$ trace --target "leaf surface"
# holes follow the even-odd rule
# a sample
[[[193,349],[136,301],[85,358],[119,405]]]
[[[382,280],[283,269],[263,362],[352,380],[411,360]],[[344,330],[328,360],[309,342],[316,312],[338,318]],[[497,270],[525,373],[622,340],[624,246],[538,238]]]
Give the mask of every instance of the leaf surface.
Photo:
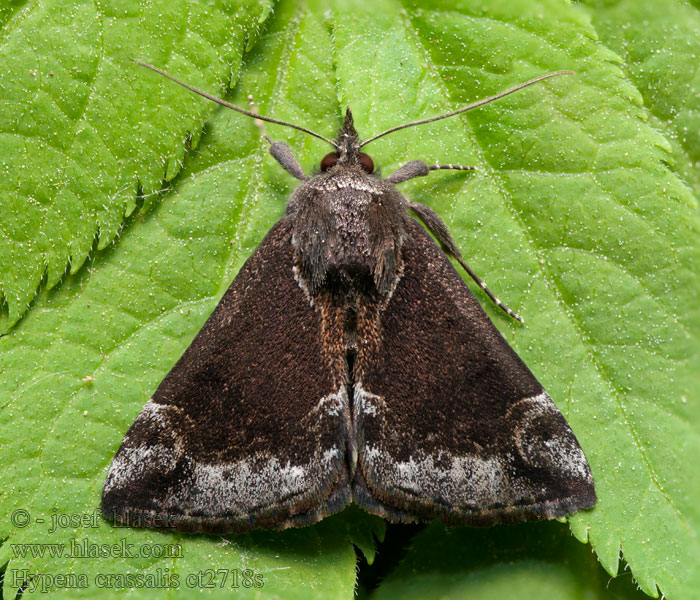
[[[153,25],[152,16],[135,9],[77,5],[72,11],[55,1],[3,14],[0,49],[13,58],[0,85],[1,109],[13,118],[1,133],[3,231],[14,231],[1,261],[9,324],[23,313],[46,269],[47,278],[27,315],[0,342],[0,515],[26,509],[33,521],[25,528],[0,518],[0,565],[7,562],[5,588],[11,573],[84,573],[92,584],[97,573],[177,573],[182,579],[207,568],[251,569],[264,575],[265,587],[248,593],[352,594],[355,572],[354,540],[371,558],[373,534],[381,536],[383,526],[372,518],[345,514],[300,531],[214,538],[111,528],[100,520],[96,527],[47,529],[52,514],[90,513],[96,508],[107,467],[130,423],[205,321],[241,265],[282,211],[295,182],[273,162],[250,119],[216,107],[126,61],[135,38],[153,46],[140,56],[217,95],[244,57],[239,83],[228,99],[244,107],[251,92],[263,113],[304,125],[332,137],[347,104],[352,107],[360,135],[366,137],[397,124],[457,108],[547,71],[572,68],[578,75],[552,79],[465,115],[387,136],[366,147],[386,175],[411,159],[477,165],[476,174],[440,173],[401,186],[407,196],[432,206],[446,220],[467,260],[507,304],[526,318],[524,327],[508,321],[475,289],[498,327],[548,390],[577,435],[591,464],[599,497],[598,506],[569,520],[574,536],[590,543],[603,568],[615,576],[621,555],[630,569],[620,575],[625,594],[634,592],[630,575],[647,594],[690,599],[700,588],[697,577],[700,481],[691,457],[700,455],[698,356],[700,323],[697,196],[689,167],[668,165],[699,151],[692,135],[674,138],[664,108],[662,68],[653,91],[623,63],[619,44],[604,32],[627,17],[622,5],[580,8],[557,1],[406,3],[378,0],[371,4],[281,3],[258,37],[257,26],[267,6],[217,8],[242,26],[220,26],[218,42],[207,45],[193,33],[215,16],[195,2],[182,3],[173,28]],[[567,539],[562,525],[546,524],[528,534],[538,570],[552,572],[554,589],[572,577],[579,589],[605,597],[604,576],[583,582],[574,566],[596,571],[584,548]],[[182,544],[183,558],[103,558],[91,560],[16,557],[17,544],[64,543],[87,537],[93,543]],[[268,135],[288,142],[308,174],[328,150],[322,141],[268,124]],[[26,31],[32,20],[51,23],[34,45],[66,70],[26,75]],[[490,540],[488,548],[517,544],[525,528],[498,528],[464,537]],[[526,551],[510,571],[497,555],[483,559],[530,594],[533,578],[521,578]],[[111,65],[74,74],[66,37],[85,35],[84,64]],[[103,126],[119,138],[116,152],[88,154]],[[421,552],[441,544],[437,528],[415,542]],[[465,556],[457,576],[474,581],[476,569]],[[122,61],[92,58],[98,42]],[[553,534],[561,561],[540,550]],[[71,273],[61,277],[67,256],[77,256]],[[425,567],[425,580],[434,582],[439,566]],[[58,197],[67,190],[74,194],[59,211]],[[402,564],[386,585],[400,585]],[[145,204],[136,210],[138,180]],[[189,132],[195,152],[182,144]],[[249,35],[255,50],[243,55]]]

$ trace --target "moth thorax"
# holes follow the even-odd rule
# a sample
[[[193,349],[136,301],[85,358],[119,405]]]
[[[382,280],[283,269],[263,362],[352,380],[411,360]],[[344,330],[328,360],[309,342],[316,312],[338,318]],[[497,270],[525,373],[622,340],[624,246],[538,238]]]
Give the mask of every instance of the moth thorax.
[[[377,177],[363,172],[360,167],[337,166],[300,185],[290,203],[294,208],[294,236],[302,275],[307,279],[311,293],[323,289],[345,290],[349,289],[364,290],[372,288],[381,293],[387,290],[395,277],[403,230],[403,215],[405,211],[401,196],[390,186]]]

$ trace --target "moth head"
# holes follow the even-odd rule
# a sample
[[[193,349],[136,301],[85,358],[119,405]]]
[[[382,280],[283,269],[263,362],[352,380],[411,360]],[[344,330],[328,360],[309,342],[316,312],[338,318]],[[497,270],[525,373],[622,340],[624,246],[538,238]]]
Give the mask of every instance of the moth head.
[[[336,140],[331,140],[302,126],[261,115],[239,107],[198,89],[149,64],[139,61],[134,62],[159,74],[199,95],[254,119],[259,123],[263,121],[296,129],[323,141],[334,147],[336,151],[328,154],[321,160],[321,171],[326,171],[337,165],[358,165],[365,173],[372,173],[374,169],[373,160],[366,154],[359,151],[362,147],[380,138],[399,130],[432,122],[454,116],[479,107],[548,78],[563,74],[573,74],[572,71],[562,70],[544,74],[529,80],[493,96],[472,103],[456,110],[429,118],[402,124],[384,131],[360,143],[358,134],[355,130],[351,110],[347,109],[343,125],[338,134]],[[265,139],[272,145],[272,140],[264,134]]]
[[[363,171],[369,174],[373,173],[374,169],[373,161],[370,156],[360,151],[361,144],[357,132],[355,128],[351,110],[347,108],[344,122],[335,140],[337,151],[329,153],[322,160],[320,166],[322,173],[338,165],[348,166],[355,165],[359,166]]]

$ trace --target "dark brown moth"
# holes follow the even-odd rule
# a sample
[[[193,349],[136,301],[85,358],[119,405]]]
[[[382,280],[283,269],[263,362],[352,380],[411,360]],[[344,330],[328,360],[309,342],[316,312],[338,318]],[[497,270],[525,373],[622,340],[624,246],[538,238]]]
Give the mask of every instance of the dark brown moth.
[[[454,257],[498,306],[512,316],[465,263],[445,224],[432,209],[403,197],[395,185],[434,170],[470,168],[411,161],[382,180],[362,146],[392,131],[461,113],[558,73],[550,73],[454,112],[396,127],[361,144],[349,109],[335,142],[301,127],[249,112],[174,81],[249,116],[299,129],[327,141],[335,150],[322,159],[319,174],[307,177],[286,144],[267,139],[274,159],[301,182],[288,202],[285,216],[277,222],[238,274],[212,315],[129,429],[113,461],[104,485],[101,507],[104,517],[133,525],[210,532],[242,532],[257,528],[281,529],[314,523],[354,502],[366,510],[398,523],[439,519],[449,524],[482,525],[559,517],[594,505],[596,497],[590,468],[571,429],[544,389],[493,325],[447,257]],[[413,213],[438,240],[439,247],[409,213]]]

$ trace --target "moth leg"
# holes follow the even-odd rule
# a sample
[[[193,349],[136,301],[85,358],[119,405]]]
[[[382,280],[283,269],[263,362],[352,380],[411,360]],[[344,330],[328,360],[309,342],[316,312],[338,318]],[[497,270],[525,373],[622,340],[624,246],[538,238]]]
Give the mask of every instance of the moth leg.
[[[511,317],[522,323],[525,322],[521,317],[506,306],[495,296],[480,277],[466,264],[447,227],[437,213],[427,206],[413,201],[409,201],[408,206],[418,217],[439,242],[446,254],[455,258],[470,276],[486,294],[490,298],[493,303]]]
[[[266,134],[264,122],[256,118],[254,122],[259,129],[263,138],[270,144],[269,151],[275,160],[289,173],[294,177],[300,180],[304,180],[308,179],[299,163],[295,158],[289,146],[283,142],[275,142]],[[254,103],[252,95],[248,95],[248,99],[251,112],[257,113],[257,109]]]
[[[398,184],[417,177],[428,175],[430,171],[437,170],[476,170],[475,166],[464,166],[448,164],[449,165],[434,165],[428,166],[423,161],[415,160],[407,163],[386,178],[386,180],[393,184]]]

